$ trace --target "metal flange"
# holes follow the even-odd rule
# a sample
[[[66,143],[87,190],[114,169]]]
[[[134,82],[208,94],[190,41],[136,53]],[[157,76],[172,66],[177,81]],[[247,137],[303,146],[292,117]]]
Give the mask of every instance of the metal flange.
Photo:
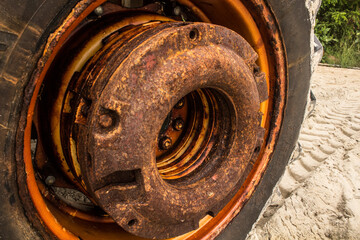
[[[166,238],[176,236],[197,228],[199,222],[206,214],[215,215],[222,209],[243,183],[244,173],[247,167],[258,154],[264,135],[264,130],[260,127],[261,117],[259,110],[260,102],[267,98],[266,83],[264,74],[259,73],[255,63],[257,55],[247,42],[236,33],[223,27],[202,23],[173,23],[150,23],[129,28],[111,37],[92,59],[87,64],[73,86],[78,96],[75,101],[73,124],[77,127],[70,127],[77,144],[77,153],[87,190],[104,210],[124,229],[136,235],[149,238]],[[198,94],[202,122],[208,121],[206,130],[202,136],[200,132],[196,134],[204,139],[198,144],[189,145],[185,153],[194,153],[182,166],[192,163],[189,171],[174,180],[164,178],[160,173],[156,151],[159,145],[159,134],[165,120],[174,107],[189,94]],[[178,161],[183,160],[186,154],[182,154]]]

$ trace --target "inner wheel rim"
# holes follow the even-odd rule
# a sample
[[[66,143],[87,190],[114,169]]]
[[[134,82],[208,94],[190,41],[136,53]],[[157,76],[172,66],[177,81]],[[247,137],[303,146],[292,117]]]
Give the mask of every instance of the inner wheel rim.
[[[214,226],[214,223],[217,226],[216,228],[212,228],[212,230],[201,233],[206,234],[202,236],[211,236],[212,233],[212,231],[218,232],[219,229],[221,229],[221,226],[224,226],[224,224],[227,224],[229,218],[223,218],[224,215],[221,214],[221,216],[218,215],[218,217],[217,216],[218,220],[210,222],[209,224],[207,225],[209,228],[210,226]],[[241,204],[244,200],[241,200],[241,199],[246,199],[249,196],[247,194],[240,194],[241,195],[241,199],[234,200],[238,203],[234,205],[233,202],[231,202],[229,204],[232,205],[233,208],[237,208],[236,206],[237,204]],[[260,167],[260,170],[258,168],[256,173],[258,175],[262,173],[261,167],[263,169],[264,168],[264,165],[260,162],[255,166]],[[284,73],[284,72],[279,72],[277,73],[280,77],[279,79],[276,80],[280,82],[282,81],[284,81],[284,78],[281,77],[287,76]],[[57,234],[58,236],[64,237],[65,235],[63,235],[64,234],[64,229],[62,227],[60,227],[61,230],[59,231],[53,230],[58,233]],[[283,58],[285,56],[281,55],[281,53],[277,53],[278,54],[277,57],[279,57],[280,60],[276,60],[278,64],[279,62],[281,62],[281,58]],[[278,127],[278,129],[281,124],[281,119],[278,119],[274,121],[275,121]],[[278,104],[275,106],[276,109],[281,108],[283,107],[283,103]],[[282,49],[281,40],[278,43],[280,43],[280,45],[273,46],[274,48],[281,48]],[[51,224],[46,223],[51,229],[54,229],[54,225],[56,225],[56,224]],[[96,5],[95,4],[91,6],[91,8],[87,8],[86,10],[88,11],[91,11],[91,9],[94,9],[94,8]],[[234,210],[230,210],[227,207],[223,211],[228,212],[229,213],[229,211],[234,213]],[[29,130],[27,130],[26,134],[25,134],[25,142],[28,136],[29,137]],[[266,153],[263,156],[265,156],[265,158],[268,158],[271,153]],[[50,215],[49,217],[45,217],[43,219],[45,219],[46,220],[46,222],[48,222],[49,219],[51,219]],[[27,155],[27,151],[29,150],[26,148],[24,150],[25,151],[25,155]],[[284,92],[284,88],[280,88],[281,91],[280,92]],[[28,115],[30,117],[30,121],[27,122],[31,122],[31,114],[30,115]],[[70,239],[70,237],[66,237],[65,239]],[[30,113],[32,110],[31,110],[32,107],[30,106]],[[265,14],[259,14],[265,16]],[[271,143],[272,144],[272,148],[274,143]],[[255,176],[255,179],[257,179],[257,177]],[[280,71],[284,71],[284,70],[280,70]],[[30,189],[31,184],[29,186]],[[267,11],[267,9],[264,10]],[[274,52],[277,52],[277,51],[274,51]],[[26,128],[29,129],[29,127]],[[36,201],[34,201],[34,204]],[[228,216],[228,214],[225,215]],[[214,230],[214,229],[217,229],[217,230]],[[268,15],[266,15],[267,17]],[[57,41],[57,39],[55,41]],[[37,91],[39,88],[35,92]],[[33,104],[32,106],[34,106]],[[26,110],[26,112],[28,111]],[[28,164],[27,166],[29,166]],[[31,172],[30,170],[29,172]],[[237,198],[236,196],[235,198]],[[38,203],[37,205],[39,205]],[[41,210],[39,210],[41,212]],[[220,217],[220,219],[218,217]],[[221,221],[220,219],[222,219]],[[281,85],[278,85],[281,86]],[[219,220],[220,220],[220,223]],[[71,237],[71,234],[70,234]]]
[[[219,116],[219,106],[215,97],[216,91],[209,89],[200,89],[189,94],[180,100],[171,111],[163,124],[164,132],[160,131],[159,138],[158,136],[160,149],[156,151],[162,155],[156,157],[157,167],[162,178],[168,180],[175,179],[179,179],[187,176],[196,170],[204,161],[213,144],[216,133],[220,129]],[[169,150],[161,153],[163,142],[168,141],[172,143]],[[226,117],[230,120],[230,115]],[[185,106],[181,107],[182,103]]]

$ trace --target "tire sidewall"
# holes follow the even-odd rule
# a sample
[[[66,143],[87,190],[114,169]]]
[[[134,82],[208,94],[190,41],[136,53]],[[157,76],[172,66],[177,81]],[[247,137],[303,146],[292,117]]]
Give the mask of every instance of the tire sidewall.
[[[42,239],[45,237],[51,239],[55,238],[43,226],[40,220],[36,222],[30,222],[28,217],[39,219],[34,210],[30,217],[25,211],[24,207],[27,203],[23,202],[19,194],[20,188],[24,194],[28,194],[26,186],[22,184],[18,185],[17,174],[18,167],[15,160],[17,151],[21,151],[21,149],[15,149],[16,143],[17,126],[19,122],[21,109],[23,102],[24,90],[41,55],[47,38],[65,18],[70,12],[76,1],[70,0],[47,0],[43,1],[35,0],[30,0],[26,1],[20,0],[6,0],[0,2],[0,44],[3,50],[0,57],[0,132],[1,136],[0,143],[0,185],[0,199],[1,203],[0,208],[0,239]]]

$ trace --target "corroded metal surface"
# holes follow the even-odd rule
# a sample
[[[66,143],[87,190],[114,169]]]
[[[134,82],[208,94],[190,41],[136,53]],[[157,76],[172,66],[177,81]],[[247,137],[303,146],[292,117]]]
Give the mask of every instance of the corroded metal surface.
[[[263,176],[271,159],[278,140],[282,125],[287,97],[288,79],[288,70],[286,52],[279,25],[270,7],[266,1],[262,0],[245,0],[241,1],[235,0],[194,0],[198,7],[207,15],[212,16],[211,21],[229,28],[237,32],[247,40],[259,55],[259,59],[267,59],[269,62],[262,64],[259,60],[259,67],[268,65],[268,84],[269,107],[267,111],[269,115],[265,125],[266,131],[263,145],[260,151],[259,158],[252,160],[253,165],[249,165],[246,171],[246,179],[243,185],[223,210],[211,221],[207,225],[206,229],[198,231],[195,237],[188,239],[214,239],[236,216],[251,197],[255,191]],[[236,15],[236,8],[242,14]],[[239,17],[234,20],[233,16]]]
[[[270,62],[270,93],[267,94],[264,79],[254,64],[256,56],[251,50],[249,55],[246,51],[251,48],[246,45],[244,40],[230,31],[221,30],[222,35],[211,31],[206,28],[197,33],[190,30],[184,32],[171,29],[178,35],[177,42],[167,42],[170,30],[165,28],[156,30],[152,29],[155,25],[148,29],[144,27],[138,34],[132,33],[129,38],[119,39],[119,34],[115,34],[103,41],[110,46],[114,43],[122,41],[123,45],[116,46],[112,50],[127,50],[123,56],[119,52],[113,51],[107,55],[103,51],[97,55],[109,59],[114,58],[112,63],[107,63],[101,59],[92,60],[93,66],[88,65],[81,78],[75,77],[74,81],[79,80],[81,87],[70,86],[77,96],[67,104],[73,105],[73,109],[65,107],[63,113],[74,116],[68,129],[69,123],[63,124],[64,132],[72,133],[64,136],[74,136],[67,139],[65,146],[70,142],[75,143],[76,149],[70,154],[73,158],[79,154],[81,163],[81,172],[76,170],[70,165],[70,169],[76,177],[75,181],[85,179],[89,192],[101,206],[113,216],[118,223],[130,232],[143,236],[153,236],[162,237],[179,234],[196,227],[198,218],[207,214],[213,216],[230,199],[234,192],[240,189],[230,203],[232,210],[227,207],[222,211],[221,222],[214,218],[215,225],[211,223],[205,228],[205,238],[212,238],[220,232],[240,210],[242,205],[249,199],[256,185],[260,180],[276,142],[282,119],[286,86],[286,61],[280,34],[271,12],[263,1],[252,0],[245,3],[257,21],[266,45]],[[211,94],[231,103],[224,105],[226,109],[235,113],[246,114],[239,111],[239,105],[241,105],[233,95],[242,92],[248,97],[258,97],[254,105],[264,100],[267,95],[274,96],[274,101],[271,107],[271,119],[268,136],[260,154],[263,159],[257,159],[264,136],[263,129],[256,127],[260,118],[257,114],[258,109],[248,109],[251,116],[250,121],[257,119],[254,125],[247,126],[246,119],[240,120],[236,114],[226,116],[235,116],[234,120],[222,125],[221,130],[231,125],[234,132],[234,139],[245,134],[240,129],[237,123],[241,122],[245,130],[250,128],[249,142],[238,142],[250,147],[242,153],[248,157],[229,161],[239,161],[247,166],[245,171],[243,166],[239,167],[243,180],[252,171],[244,184],[240,187],[241,180],[233,180],[228,183],[238,186],[232,188],[220,189],[227,184],[225,176],[219,179],[214,172],[201,172],[198,179],[192,177],[207,167],[209,162],[222,163],[218,166],[207,168],[215,171],[222,164],[227,164],[226,160],[233,155],[229,153],[219,154],[208,153],[202,162],[194,161],[201,164],[199,169],[194,168],[193,175],[186,174],[175,182],[167,179],[161,173],[161,168],[158,164],[161,160],[155,152],[159,145],[159,131],[167,115],[177,100],[199,87],[209,90]],[[80,7],[73,12],[56,33],[51,36],[42,60],[31,84],[26,92],[29,98],[36,83],[35,100],[42,80],[51,62],[65,39],[74,28],[74,24],[70,24],[71,21],[78,21],[78,15],[86,15],[95,8],[95,5],[83,12]],[[242,26],[236,29],[239,25],[231,25],[242,21],[226,21],[228,16],[237,15],[228,13],[228,9],[223,10],[205,2],[219,2],[223,6],[238,5],[239,1],[228,0],[224,1],[202,1],[207,7],[217,9],[211,13],[202,7],[203,15],[212,16],[211,21],[226,25],[242,34],[258,52],[257,41],[251,41],[241,29],[248,29]],[[242,59],[246,64],[237,64],[236,68],[241,70],[248,78],[250,86],[256,84],[256,91],[246,92],[251,88],[247,88],[237,82],[238,78],[227,79],[228,74],[221,72],[231,69],[235,62],[240,63]],[[134,74],[143,73],[138,76],[131,76],[132,82],[126,82],[126,87],[119,82],[120,70],[129,58],[133,60],[133,65],[128,65],[127,73],[132,72],[131,67],[136,70]],[[122,116],[129,123],[134,120],[133,125],[127,125],[128,133],[132,130],[130,126],[134,126],[135,135],[122,142],[117,140],[123,140],[120,135],[113,134],[116,130],[123,134]],[[197,193],[206,193],[205,191],[192,192],[191,188],[200,186],[201,184],[215,190],[208,193],[209,201],[198,203]],[[138,91],[139,98],[131,98],[131,94],[121,96],[122,92],[117,90],[132,91],[130,86],[139,88],[146,87],[150,89],[149,94]],[[119,111],[127,108],[120,105],[124,102],[134,112],[140,113],[136,119],[131,115],[122,115]],[[146,125],[145,121],[150,119],[155,115],[143,115],[150,110],[159,113],[148,129],[140,128]],[[213,143],[211,148],[221,146],[240,147],[232,146],[233,142],[227,143],[218,140],[206,142]],[[149,104],[141,105],[150,96],[159,96],[159,99],[152,98],[152,100],[165,100],[162,105],[153,105],[160,102],[153,101]],[[171,79],[157,78],[163,70],[170,76],[181,73],[179,77]],[[179,198],[172,198],[172,191],[191,193],[187,199],[179,194]],[[130,190],[126,194],[116,193],[119,197],[117,203],[108,192],[120,192],[124,190]],[[145,43],[157,50],[156,54],[147,53]],[[133,151],[123,143],[135,143],[139,145]],[[116,97],[113,106],[106,106],[102,104],[106,101],[111,103],[112,97]],[[112,10],[104,8],[104,13],[117,11],[119,7],[114,5]],[[139,150],[146,151],[150,149],[151,143],[154,147],[145,155],[138,154]],[[222,88],[219,81],[211,80],[212,77],[223,80],[225,84]],[[95,81],[103,74],[105,75],[98,86]],[[31,122],[33,107],[29,107],[30,111],[28,122]],[[171,80],[178,91],[173,91],[169,84]],[[197,52],[197,47],[204,47],[208,51]],[[192,26],[180,24],[172,28],[180,28]],[[104,171],[100,177],[95,176],[97,170]],[[134,168],[131,163],[139,160],[140,164]],[[166,51],[160,49],[165,46],[174,46]],[[187,83],[191,81],[198,82],[198,87]],[[141,38],[140,32],[148,32],[149,34]],[[164,63],[168,63],[170,66],[158,69]],[[156,93],[155,89],[165,95],[150,95]],[[69,164],[76,165],[72,159],[68,157]],[[213,185],[204,185],[212,179],[214,181]],[[175,214],[170,213],[173,207],[178,209]],[[201,7],[201,1],[193,1],[197,5]],[[106,187],[111,191],[101,194]],[[145,141],[140,133],[147,137],[149,142]],[[130,97],[126,101],[118,97]],[[47,216],[41,216],[43,220],[49,220]],[[149,131],[153,131],[152,136],[146,135]],[[147,83],[148,78],[152,80],[153,84]],[[228,131],[221,136],[231,135]],[[220,156],[212,162],[213,156]],[[220,194],[228,190],[228,195]],[[217,19],[215,12],[222,17]],[[150,39],[156,41],[149,45]],[[166,86],[158,87],[160,82]],[[87,85],[81,85],[83,81],[84,79]],[[214,131],[219,135],[223,131]],[[179,66],[180,71],[173,71]],[[108,139],[104,136],[110,132]],[[94,146],[98,138],[98,146]],[[113,152],[108,150],[114,146]],[[48,212],[47,207],[41,209]],[[211,60],[219,64],[213,63],[209,64]],[[210,68],[209,75],[205,73]],[[180,88],[188,89],[182,92]],[[220,148],[216,153],[222,153]],[[182,79],[185,75],[189,79]],[[216,116],[221,119],[222,114]],[[153,56],[145,59],[144,56]],[[135,186],[133,191],[130,185]],[[177,56],[182,57],[176,61]],[[218,65],[224,67],[217,69]],[[108,166],[115,167],[110,170]],[[98,1],[97,6],[103,1]],[[154,190],[159,185],[160,189]],[[137,67],[143,70],[137,71]],[[129,155],[125,158],[121,155]],[[245,47],[241,49],[236,46]],[[186,178],[192,180],[187,182]],[[181,208],[183,202],[185,207]],[[252,149],[253,153],[247,150]],[[154,8],[159,6],[154,4]],[[191,227],[191,222],[195,222]],[[109,41],[113,41],[110,45]],[[103,67],[104,71],[100,71]]]
[[[199,221],[207,214],[216,215],[237,191],[241,184],[242,175],[251,160],[258,155],[265,131],[260,127],[261,117],[259,110],[260,103],[265,97],[266,83],[258,73],[256,63],[257,55],[245,40],[234,32],[222,27],[201,23],[151,23],[130,28],[110,39],[105,45],[88,63],[68,92],[75,92],[77,97],[72,100],[73,122],[72,127],[62,128],[66,131],[72,130],[71,135],[77,144],[77,150],[83,179],[89,192],[102,208],[123,228],[136,235],[151,238],[165,238],[179,235],[197,228]],[[172,165],[165,165],[168,172],[173,171],[172,176],[179,174],[175,179],[162,177],[160,172],[165,170],[159,165],[160,160],[156,158],[156,149],[163,144],[163,150],[171,149],[172,143],[158,135],[172,109],[181,109],[179,101],[189,94],[198,95],[193,111],[199,112],[193,131],[195,141],[190,141],[184,153],[173,159]],[[86,115],[80,110],[86,105]]]

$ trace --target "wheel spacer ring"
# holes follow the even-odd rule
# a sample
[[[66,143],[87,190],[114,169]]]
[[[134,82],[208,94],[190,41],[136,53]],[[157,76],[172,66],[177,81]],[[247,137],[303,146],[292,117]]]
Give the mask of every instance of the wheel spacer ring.
[[[255,80],[252,69],[257,56],[248,43],[237,34],[223,27],[201,23],[192,24],[174,23],[162,23],[138,35],[119,48],[113,43],[115,48],[100,53],[105,57],[93,57],[106,64],[100,67],[91,61],[87,66],[97,66],[92,69],[86,68],[85,73],[80,80],[92,88],[85,90],[83,96],[92,102],[86,126],[80,128],[77,138],[79,143],[78,148],[81,167],[88,188],[100,205],[113,217],[116,222],[129,232],[140,236],[161,238],[179,235],[197,228],[198,221],[209,212],[217,213],[232,197],[243,181],[242,174],[254,155],[254,149],[260,146],[263,138],[263,131],[260,126],[261,116],[259,112],[260,101],[259,90],[259,81]],[[172,107],[184,96],[190,92],[202,88],[211,88],[221,92],[231,108],[233,121],[231,141],[228,153],[221,154],[221,159],[216,169],[210,174],[192,184],[174,188],[162,180],[156,168],[155,153],[151,154],[155,148],[157,135],[165,118]],[[105,133],[103,128],[99,127],[98,116],[104,109],[114,114],[115,126]],[[112,178],[123,178],[129,174],[134,176],[130,182],[118,182]],[[207,195],[215,189],[218,193],[213,198]],[[163,49],[177,49],[165,53]],[[187,61],[191,64],[179,64]],[[88,168],[90,160],[92,168]],[[117,159],[122,159],[120,164]]]

